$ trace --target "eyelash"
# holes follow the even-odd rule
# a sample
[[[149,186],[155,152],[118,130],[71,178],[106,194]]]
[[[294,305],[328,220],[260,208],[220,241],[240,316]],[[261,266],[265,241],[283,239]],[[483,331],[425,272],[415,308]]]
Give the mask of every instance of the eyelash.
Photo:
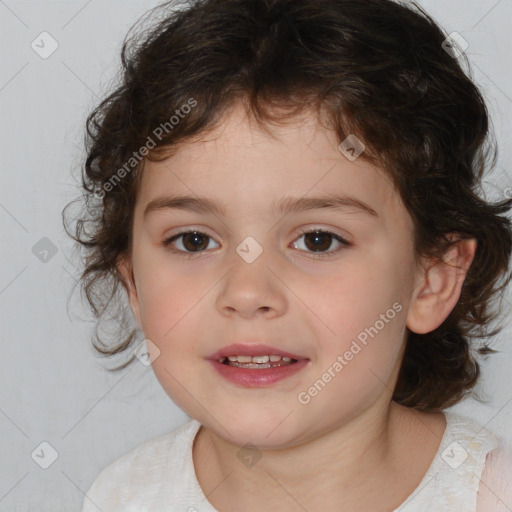
[[[297,238],[299,238],[307,234],[313,233],[330,235],[343,245],[336,250],[322,253],[315,253],[313,252],[309,253],[312,258],[324,258],[329,257],[348,247],[352,246],[352,244],[333,232],[316,228],[312,229],[306,230],[300,232]],[[197,230],[189,230],[185,231],[182,231],[163,241],[163,245],[172,252],[186,258],[197,256],[205,251],[189,252],[176,249],[172,246],[172,242],[184,235],[194,233],[205,236],[210,239],[212,239],[207,234]]]

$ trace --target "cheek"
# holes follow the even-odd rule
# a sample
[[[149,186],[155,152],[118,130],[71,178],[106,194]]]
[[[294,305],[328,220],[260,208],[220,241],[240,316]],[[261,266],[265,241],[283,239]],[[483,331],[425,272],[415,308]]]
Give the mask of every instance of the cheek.
[[[180,340],[183,341],[184,335],[187,342],[186,347],[192,348],[188,341],[195,339],[194,332],[194,326],[201,326],[200,312],[205,301],[208,301],[207,292],[216,282],[204,275],[195,275],[177,271],[176,267],[172,268],[168,265],[160,267],[155,266],[143,274],[141,279],[139,296],[143,329],[147,338],[152,339],[157,346],[163,351],[169,349]]]
[[[317,352],[322,364],[328,365],[335,361],[337,356],[347,352],[347,358],[358,359],[357,365],[375,366],[377,360],[384,366],[392,364],[400,348],[405,320],[404,288],[408,284],[403,281],[406,267],[394,257],[389,248],[381,247],[370,253],[346,259],[335,274],[316,279],[314,283],[304,281],[299,289],[295,288],[294,292],[308,305],[305,316],[310,327],[317,335],[318,343],[322,345]],[[360,345],[360,350],[354,343]]]
[[[153,371],[162,388],[173,400],[175,404],[191,416],[200,417],[201,411],[191,408],[190,392],[195,393],[197,382],[201,377],[200,373],[190,373],[204,351],[202,347],[201,328],[206,320],[204,313],[204,307],[208,299],[205,292],[212,287],[212,283],[198,276],[188,276],[167,268],[164,272],[156,270],[149,275],[143,286],[143,303],[141,307],[142,322],[145,336],[151,340],[158,348],[159,354],[152,364]]]

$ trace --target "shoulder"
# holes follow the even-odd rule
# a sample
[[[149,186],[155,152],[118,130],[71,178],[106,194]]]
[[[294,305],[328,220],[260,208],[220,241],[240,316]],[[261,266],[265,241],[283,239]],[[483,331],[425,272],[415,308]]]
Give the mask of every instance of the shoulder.
[[[196,420],[192,420],[177,429],[164,435],[148,440],[117,459],[100,472],[86,493],[84,498],[82,512],[95,512],[99,509],[105,512],[113,512],[119,510],[123,510],[122,505],[142,496],[147,492],[158,492],[158,482],[167,471],[178,475],[186,458],[186,452],[191,445],[195,434],[201,425]]]
[[[477,499],[477,512],[503,512],[512,510],[512,444],[500,438],[498,446],[487,454],[479,485]]]

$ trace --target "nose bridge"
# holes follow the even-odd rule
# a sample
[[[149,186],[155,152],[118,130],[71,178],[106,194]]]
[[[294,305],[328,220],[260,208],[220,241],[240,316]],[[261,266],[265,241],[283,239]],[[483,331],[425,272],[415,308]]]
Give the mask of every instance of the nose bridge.
[[[235,249],[229,261],[230,270],[226,276],[221,291],[218,296],[217,303],[219,310],[225,313],[226,311],[237,312],[245,317],[255,314],[258,310],[267,311],[271,310],[282,315],[285,305],[285,296],[279,280],[274,276],[278,266],[277,259],[272,257],[274,251],[269,246],[265,247],[252,236],[248,236],[241,241]],[[267,241],[271,238],[267,237]]]

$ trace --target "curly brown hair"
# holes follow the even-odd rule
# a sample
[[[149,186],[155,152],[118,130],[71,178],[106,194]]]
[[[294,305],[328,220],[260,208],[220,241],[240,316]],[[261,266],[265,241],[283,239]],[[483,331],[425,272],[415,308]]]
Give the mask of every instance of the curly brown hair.
[[[145,161],[157,161],[166,157],[176,144],[213,128],[235,102],[243,102],[263,129],[275,123],[286,123],[308,108],[319,113],[342,142],[351,133],[367,145],[361,157],[381,167],[391,178],[414,222],[414,255],[441,260],[453,242],[445,235],[458,232],[460,239],[476,238],[478,246],[456,306],[438,329],[422,335],[408,330],[405,353],[393,398],[397,403],[420,410],[438,411],[456,403],[474,387],[481,372],[472,340],[484,338],[477,351],[480,356],[495,352],[485,341],[503,328],[489,329],[502,310],[494,307],[512,277],[509,267],[512,248],[512,227],[506,213],[512,206],[512,198],[493,203],[483,199],[482,179],[486,170],[496,166],[496,147],[484,98],[461,63],[470,64],[464,53],[458,61],[440,27],[419,5],[388,0],[196,0],[177,6],[168,1],[147,12],[152,21],[159,12],[163,16],[148,30],[125,38],[121,53],[122,68],[114,91],[96,107],[87,119],[85,140],[87,156],[82,174],[84,208],[71,236],[85,252],[85,268],[79,281],[97,321],[93,346],[107,357],[131,348],[138,328],[117,314],[122,341],[111,346],[102,341],[98,328],[114,304],[126,312],[124,291],[128,288],[116,265],[121,255],[131,255],[134,204]],[[120,370],[133,362],[135,356],[113,370]]]

